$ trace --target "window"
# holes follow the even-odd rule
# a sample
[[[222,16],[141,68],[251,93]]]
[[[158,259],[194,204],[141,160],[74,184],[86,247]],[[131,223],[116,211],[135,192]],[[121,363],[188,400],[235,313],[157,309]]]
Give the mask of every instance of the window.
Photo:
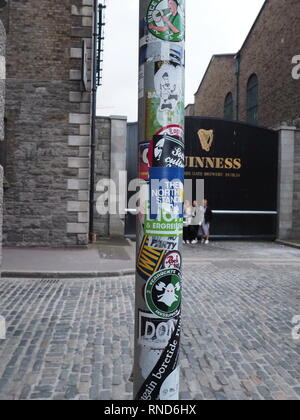
[[[249,78],[247,86],[247,122],[252,123],[254,124],[258,122],[258,79],[255,73]]]
[[[224,118],[229,120],[233,120],[234,119],[233,100],[233,96],[231,92],[229,92],[226,97],[225,99],[224,108]]]

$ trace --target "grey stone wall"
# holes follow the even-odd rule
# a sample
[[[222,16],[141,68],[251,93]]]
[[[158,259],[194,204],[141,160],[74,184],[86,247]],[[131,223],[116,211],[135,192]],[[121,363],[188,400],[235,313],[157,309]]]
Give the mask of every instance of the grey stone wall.
[[[102,179],[110,179],[110,164],[111,142],[111,119],[108,117],[97,117],[96,122],[96,149],[95,172],[95,200],[97,200],[100,194],[97,190],[97,182]],[[109,237],[109,225],[110,219],[109,215],[99,215],[97,212],[95,206],[94,211],[94,227],[95,232],[98,237]]]
[[[118,194],[119,186],[119,173],[126,170],[126,150],[127,128],[127,121],[126,117],[118,116],[113,116],[109,117],[98,117],[96,120],[96,127],[97,131],[96,138],[96,153],[95,176],[95,202],[101,194],[97,188],[97,183],[104,179],[111,179],[115,184],[117,188],[117,195],[110,194],[109,199],[111,204],[115,206],[119,212],[119,198]],[[124,216],[120,217],[119,213],[102,215],[98,214],[95,205],[94,212],[94,229],[97,237],[120,236],[124,236]]]
[[[5,97],[5,89],[6,67],[6,31],[0,18],[0,142],[4,141],[4,119]],[[1,276],[2,254],[2,236],[3,214],[3,169],[0,164],[0,278]]]
[[[300,119],[297,124],[298,128],[295,134],[295,141],[294,164],[294,180],[293,215],[293,228],[292,237],[299,239],[300,237]]]
[[[293,217],[294,195],[293,191],[294,179],[294,164],[295,142],[295,127],[291,126],[286,126],[279,128],[279,173],[278,204],[278,239],[287,239],[291,238],[293,230]]]
[[[122,200],[119,193],[119,188],[124,179],[124,176],[120,176],[120,173],[126,171],[126,154],[127,132],[127,118],[120,116],[111,116],[111,138],[110,169],[110,177],[117,186],[117,196],[110,195],[110,201],[115,202],[118,213],[110,215],[110,236],[120,237],[124,236],[125,224],[124,226],[125,213],[123,208],[122,210]],[[127,193],[127,184],[125,187]]]
[[[5,192],[5,211],[4,238],[7,245],[28,246],[86,246],[88,242],[90,158],[90,96],[91,84],[90,79],[91,61],[93,0],[39,0],[37,8],[35,0],[10,0],[7,66],[7,100],[6,107],[7,129],[7,165],[5,172],[9,187]],[[84,91],[81,80],[82,54],[82,40],[87,42],[88,54],[87,66],[89,77],[87,91]]]
[[[278,235],[279,239],[300,239],[300,126],[299,121],[293,121],[294,125],[290,126],[283,126],[279,128],[279,139],[280,143],[279,154],[279,194],[278,209],[279,213],[278,222]]]
[[[0,141],[4,141],[4,118],[5,98],[5,90],[6,68],[6,31],[0,19]]]
[[[70,111],[69,94],[72,83],[65,81],[31,81],[8,79],[7,84],[7,155],[6,178],[10,186],[5,193],[5,210],[4,237],[6,244],[38,246],[48,245],[59,246],[73,245],[77,243],[76,235],[66,235],[66,227],[68,222],[77,222],[76,213],[67,213],[68,201],[77,201],[76,191],[69,191],[66,184],[68,179],[77,176],[77,168],[68,168],[68,157],[79,157],[79,150],[69,148],[67,133],[77,134],[77,127],[69,127],[68,111]]]

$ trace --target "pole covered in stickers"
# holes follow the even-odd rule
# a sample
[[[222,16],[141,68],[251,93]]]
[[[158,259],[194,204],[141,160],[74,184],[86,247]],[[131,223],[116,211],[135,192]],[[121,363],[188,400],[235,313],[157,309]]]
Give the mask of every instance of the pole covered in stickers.
[[[135,323],[135,347],[133,376],[134,388],[134,400],[179,400],[179,354],[181,318],[182,271],[183,192],[184,184],[184,80],[185,58],[185,0],[140,0],[139,76],[139,176],[141,183],[137,221],[137,247]]]

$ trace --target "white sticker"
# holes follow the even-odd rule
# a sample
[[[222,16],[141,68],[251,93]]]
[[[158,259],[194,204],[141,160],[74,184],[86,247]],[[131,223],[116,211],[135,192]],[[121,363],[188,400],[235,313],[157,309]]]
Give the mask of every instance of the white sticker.
[[[160,400],[176,400],[178,399],[179,387],[179,367],[177,367],[166,379],[163,383],[160,390]]]
[[[171,336],[175,329],[177,321],[176,319],[164,320],[161,319],[155,315],[150,313],[139,311],[139,336],[138,340],[140,347],[140,358],[139,363],[143,378],[146,379],[152,371],[169,342]]]

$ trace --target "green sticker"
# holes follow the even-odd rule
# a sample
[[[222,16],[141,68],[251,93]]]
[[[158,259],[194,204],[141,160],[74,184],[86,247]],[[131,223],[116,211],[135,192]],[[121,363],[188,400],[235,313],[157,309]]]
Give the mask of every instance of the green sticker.
[[[149,31],[156,37],[160,39],[172,42],[180,42],[184,40],[185,24],[184,22],[185,18],[184,2],[181,0],[152,0],[148,8],[146,19]]]
[[[183,234],[183,219],[171,219],[167,217],[168,215],[163,216],[159,219],[153,220],[149,220],[146,215],[145,219],[144,234],[149,236],[164,237],[170,237],[172,236],[177,237],[181,237]]]
[[[145,288],[145,300],[148,307],[151,312],[161,318],[168,319],[176,317],[180,313],[181,295],[181,272],[177,269],[165,269],[167,270],[162,270],[153,275],[148,281]]]
[[[183,98],[179,97],[178,101],[171,100],[173,101],[167,107],[163,103],[163,98],[159,96],[160,94],[153,91],[148,91],[146,99],[146,138],[150,139],[160,130],[164,127],[176,124],[177,125],[184,126],[184,103]]]

